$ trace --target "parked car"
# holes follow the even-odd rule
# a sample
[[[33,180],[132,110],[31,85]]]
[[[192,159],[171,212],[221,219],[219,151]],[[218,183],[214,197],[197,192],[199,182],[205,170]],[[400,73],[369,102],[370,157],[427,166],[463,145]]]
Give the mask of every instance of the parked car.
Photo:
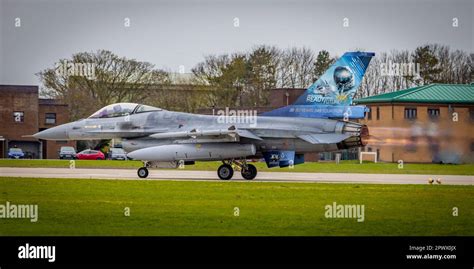
[[[109,154],[109,158],[112,160],[127,160],[127,156],[125,150],[121,148],[110,148]]]
[[[11,158],[18,159],[26,157],[21,148],[10,148],[8,152],[8,157]]]
[[[80,160],[103,160],[105,159],[105,155],[100,151],[87,149],[88,150],[84,150],[76,154],[76,158]]]
[[[60,148],[59,157],[61,159],[76,159],[76,150],[73,148],[75,147],[67,146],[63,146]]]

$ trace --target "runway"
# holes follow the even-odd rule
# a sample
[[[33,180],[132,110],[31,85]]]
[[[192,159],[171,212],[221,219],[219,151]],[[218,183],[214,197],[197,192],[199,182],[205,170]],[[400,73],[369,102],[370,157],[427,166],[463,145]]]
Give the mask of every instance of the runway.
[[[0,176],[7,177],[24,177],[47,178],[71,178],[94,179],[144,180],[195,180],[220,181],[215,171],[168,170],[151,169],[148,178],[144,179],[138,178],[137,173],[135,169],[94,169],[78,168],[74,169],[64,168],[14,168],[0,167]],[[254,182],[289,182],[353,183],[378,184],[428,184],[429,177],[434,180],[441,179],[441,184],[456,185],[474,185],[474,176],[446,175],[428,175],[382,174],[335,173],[311,173],[289,172],[259,172]],[[234,178],[230,181],[247,181],[242,178],[239,172],[235,171]]]

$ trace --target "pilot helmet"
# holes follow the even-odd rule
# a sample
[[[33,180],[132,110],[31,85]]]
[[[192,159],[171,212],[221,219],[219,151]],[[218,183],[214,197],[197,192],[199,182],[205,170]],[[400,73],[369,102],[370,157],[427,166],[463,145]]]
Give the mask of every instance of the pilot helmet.
[[[340,92],[345,92],[350,90],[354,85],[354,76],[352,72],[348,67],[344,66],[339,66],[335,68],[333,76],[335,83],[337,87]]]

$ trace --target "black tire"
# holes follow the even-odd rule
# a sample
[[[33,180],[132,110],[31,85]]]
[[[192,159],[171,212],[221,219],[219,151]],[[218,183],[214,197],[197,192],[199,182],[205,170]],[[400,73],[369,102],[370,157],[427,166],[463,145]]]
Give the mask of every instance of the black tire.
[[[233,176],[234,171],[233,170],[232,166],[231,166],[227,164],[224,164],[220,166],[217,171],[218,177],[222,180],[230,180]]]
[[[142,167],[138,169],[137,174],[140,178],[145,178],[147,177],[149,173],[147,168],[146,167]]]
[[[244,179],[248,180],[252,180],[256,177],[257,173],[257,170],[255,166],[251,164],[248,164],[247,167],[247,169],[242,169],[241,174]]]

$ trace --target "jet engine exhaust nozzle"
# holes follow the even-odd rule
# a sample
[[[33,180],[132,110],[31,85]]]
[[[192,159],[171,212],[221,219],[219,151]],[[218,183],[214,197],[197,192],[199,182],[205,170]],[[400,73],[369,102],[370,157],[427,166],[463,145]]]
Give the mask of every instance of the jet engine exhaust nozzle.
[[[367,126],[355,123],[346,123],[343,128],[343,133],[347,133],[352,135],[348,138],[344,140],[337,144],[338,148],[338,149],[342,150],[343,149],[347,149],[357,147],[361,147],[366,146],[370,136],[369,134],[369,130]]]

